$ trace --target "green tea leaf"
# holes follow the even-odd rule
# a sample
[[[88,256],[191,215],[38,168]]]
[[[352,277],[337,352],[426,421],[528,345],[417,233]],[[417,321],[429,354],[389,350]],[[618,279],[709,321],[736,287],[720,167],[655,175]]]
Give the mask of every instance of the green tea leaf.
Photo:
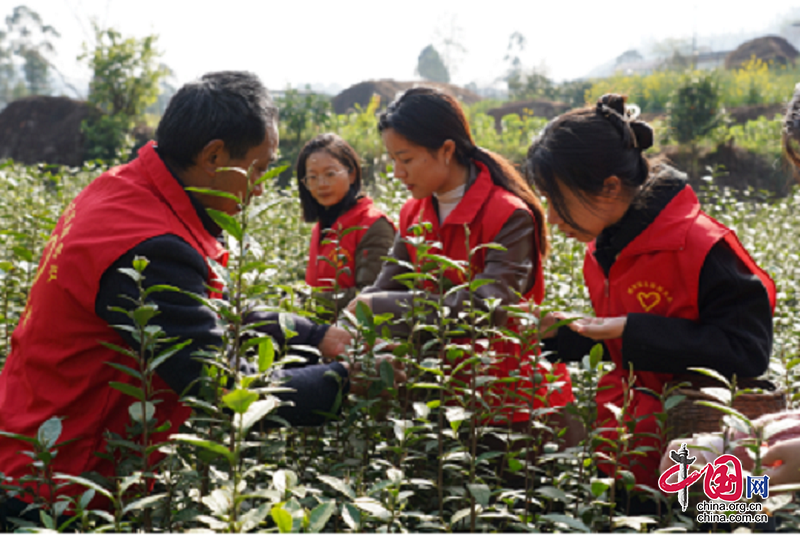
[[[729,389],[731,389],[731,385],[728,379],[715,370],[704,368],[695,367],[691,367],[687,370],[696,372],[707,376],[713,378],[722,383]]]
[[[109,386],[118,390],[141,401],[145,401],[145,395],[141,388],[126,383],[114,382],[109,382]]]
[[[324,475],[318,475],[317,478],[343,494],[352,500],[355,499],[355,493],[349,484],[338,478],[332,476]]]
[[[471,495],[475,498],[476,502],[485,507],[488,506],[489,501],[491,493],[490,489],[488,485],[482,484],[467,484],[467,487]]]
[[[242,414],[246,413],[251,404],[258,399],[258,394],[249,390],[241,389],[236,389],[223,396],[222,400],[226,406],[238,414]]]
[[[292,515],[280,506],[274,506],[271,511],[271,516],[278,527],[280,533],[292,533]]]
[[[37,432],[37,439],[44,449],[51,449],[57,442],[62,432],[62,418],[58,417],[51,417],[40,425]]]
[[[263,400],[256,401],[250,405],[241,420],[241,425],[243,432],[247,432],[252,426],[277,408],[279,401],[275,396],[269,396]]]
[[[344,503],[342,510],[342,518],[349,528],[355,531],[359,529],[361,524],[361,515],[359,510],[353,505],[349,503]]]
[[[588,532],[591,530],[578,518],[574,518],[568,515],[557,513],[547,513],[549,514],[544,514],[539,517],[540,519],[549,521],[555,523],[562,523],[575,530],[582,532]]]
[[[354,505],[363,511],[383,521],[387,520],[391,517],[391,513],[379,502],[373,498],[365,497],[359,497],[354,501]]]
[[[265,337],[258,345],[258,368],[260,373],[265,373],[270,369],[274,361],[275,351],[273,341],[271,337]]]
[[[133,421],[141,423],[145,423],[153,418],[155,414],[155,406],[150,402],[145,403],[146,410],[146,414],[145,418],[142,418],[142,402],[136,402],[129,406],[129,413]]]
[[[167,496],[166,492],[161,494],[151,495],[139,499],[129,503],[123,508],[123,514],[124,514],[141,509],[145,509],[151,507]]]
[[[206,208],[207,212],[217,225],[239,242],[241,242],[243,238],[244,232],[238,220],[234,217],[228,214],[211,208]]]
[[[211,452],[224,456],[229,462],[233,463],[234,459],[233,453],[224,445],[192,435],[184,434],[174,434],[170,439],[185,442],[203,448]]]
[[[114,503],[115,501],[114,497],[112,493],[93,481],[87,479],[83,477],[60,473],[57,473],[52,477],[56,480],[62,480],[69,481],[95,491],[96,492],[106,497]]]
[[[321,533],[330,518],[336,509],[336,504],[332,501],[326,501],[315,507],[309,514],[309,523],[307,531],[309,533]]]
[[[138,326],[142,327],[148,324],[152,318],[160,313],[157,306],[153,304],[146,304],[136,308],[133,312],[133,316],[134,320]]]
[[[388,359],[385,359],[380,362],[379,369],[381,379],[383,384],[385,388],[390,388],[394,387],[394,369],[391,363]]]
[[[223,191],[206,188],[190,187],[186,187],[185,190],[205,195],[224,198],[240,203],[241,199],[235,195],[231,193]]]

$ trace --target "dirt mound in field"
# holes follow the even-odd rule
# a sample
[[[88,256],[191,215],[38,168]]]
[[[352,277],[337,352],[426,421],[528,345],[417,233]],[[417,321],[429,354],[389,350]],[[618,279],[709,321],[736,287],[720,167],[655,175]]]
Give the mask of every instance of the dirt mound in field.
[[[43,163],[73,166],[80,166],[84,160],[84,140],[81,130],[81,122],[93,114],[100,113],[95,107],[85,102],[73,100],[66,97],[32,96],[12,101],[0,114],[0,159],[9,158],[27,164]]]
[[[744,124],[752,120],[756,120],[762,116],[770,120],[774,119],[776,114],[783,115],[786,111],[786,103],[778,103],[774,104],[761,104],[728,108],[726,110],[731,119],[734,124]],[[639,118],[646,122],[651,123],[656,120],[661,120],[665,125],[668,118],[666,113],[642,113]]]
[[[777,104],[762,104],[732,108],[728,109],[728,112],[734,122],[742,124],[748,121],[755,120],[762,116],[770,120],[774,119],[776,114],[783,115],[786,111],[786,103],[779,103]]]
[[[707,168],[717,169],[722,174],[714,179],[715,184],[743,191],[750,187],[756,190],[765,190],[778,195],[786,195],[792,184],[792,171],[781,161],[776,161],[748,151],[738,146],[733,143],[721,145],[711,151],[704,151],[699,156],[697,173],[693,174],[691,157],[687,151],[674,146],[665,147],[661,153],[671,165],[689,174],[690,182],[694,187],[704,183],[700,178],[710,174]]]
[[[794,65],[797,57],[800,53],[785,39],[779,36],[766,36],[748,41],[744,43],[730,53],[725,60],[725,69],[732,69],[740,68],[742,64],[747,63],[753,57],[766,62],[772,62],[776,65]]]
[[[550,119],[569,110],[571,106],[562,102],[543,99],[535,99],[533,100],[519,101],[511,102],[500,107],[488,109],[486,113],[495,118],[495,127],[499,132],[501,129],[501,121],[504,116],[512,114],[516,114],[521,117],[527,113],[531,113],[536,116]]]
[[[380,95],[380,108],[385,108],[398,94],[413,87],[422,86],[434,87],[454,97],[463,103],[468,105],[482,100],[480,96],[468,90],[451,84],[423,81],[404,82],[393,80],[380,80],[376,81],[366,81],[351,86],[332,98],[332,103],[335,113],[340,114],[347,113],[355,109],[355,103],[363,109],[368,105],[373,94]]]

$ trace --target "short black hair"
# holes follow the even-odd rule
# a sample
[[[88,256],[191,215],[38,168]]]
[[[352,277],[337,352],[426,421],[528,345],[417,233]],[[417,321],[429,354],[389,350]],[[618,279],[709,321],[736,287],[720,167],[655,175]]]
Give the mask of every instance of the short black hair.
[[[256,75],[241,71],[224,71],[204,74],[200,79],[188,83],[179,89],[171,99],[156,131],[156,140],[160,155],[180,169],[185,169],[193,165],[197,156],[208,143],[215,139],[221,139],[232,158],[243,158],[250,149],[261,144],[277,119],[278,111],[266,89]]]

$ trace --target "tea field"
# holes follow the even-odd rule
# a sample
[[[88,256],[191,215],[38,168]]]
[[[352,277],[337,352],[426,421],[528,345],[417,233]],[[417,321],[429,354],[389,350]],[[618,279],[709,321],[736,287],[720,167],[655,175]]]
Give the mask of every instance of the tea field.
[[[353,320],[355,341],[347,359],[362,362],[372,384],[366,396],[341,399],[341,413],[321,428],[266,430],[257,422],[274,410],[277,385],[261,377],[246,377],[224,365],[209,364],[209,375],[222,383],[230,372],[237,386],[227,394],[213,388],[205,399],[193,401],[196,413],[169,444],[150,445],[142,431],[142,410],[131,410],[131,435],[115,445],[130,462],[121,464],[119,481],[112,483],[87,478],[55,479],[44,470],[41,477],[57,484],[78,483],[86,487],[83,497],[71,504],[64,498],[41,504],[44,524],[57,530],[51,512],[78,511],[72,526],[84,531],[345,532],[532,532],[754,530],[757,526],[698,526],[690,509],[684,514],[674,497],[644,490],[642,494],[658,501],[658,514],[636,514],[634,505],[638,498],[628,474],[621,472],[617,486],[597,470],[590,442],[596,431],[577,447],[559,451],[557,440],[534,439],[524,447],[537,453],[528,463],[518,447],[483,448],[489,435],[501,446],[521,437],[507,427],[485,424],[490,408],[477,396],[476,384],[458,384],[451,357],[467,356],[467,365],[479,371],[490,357],[471,354],[471,347],[449,344],[443,334],[457,321],[478,326],[481,312],[472,309],[459,320],[436,319],[431,325],[415,308],[403,320],[445,342],[444,358],[431,358],[414,337],[395,341],[394,353],[406,361],[407,383],[395,389],[391,366],[373,366],[377,354],[391,350],[379,342],[386,319],[360,310]],[[316,315],[303,280],[311,228],[303,222],[296,191],[270,186],[237,220],[229,221],[231,260],[228,270],[230,303],[212,302],[229,328],[228,345],[240,349],[242,358],[253,358],[265,374],[293,359],[264,339],[243,346],[234,340],[242,328],[240,318],[246,302],[257,301],[270,309]],[[775,342],[768,377],[789,393],[792,406],[800,407],[800,190],[776,200],[754,191],[739,193],[716,189],[710,181],[700,194],[707,212],[736,230],[742,242],[777,282],[778,300],[775,316]],[[0,168],[0,367],[9,351],[11,334],[20,316],[44,245],[62,210],[81,189],[104,170],[98,161],[77,169],[24,166],[6,160]],[[584,247],[553,232],[553,249],[546,266],[546,309],[590,311],[581,273]],[[589,424],[594,421],[594,393],[599,375],[610,366],[595,352],[571,368],[576,397],[575,416]],[[407,195],[401,185],[379,172],[367,187],[379,205],[395,218]],[[771,494],[764,507],[777,518],[779,531],[800,531],[797,494]],[[70,424],[56,419],[46,423],[34,443],[38,453],[57,449],[60,430]],[[151,446],[169,454],[157,467],[142,464],[142,452]],[[534,344],[535,322],[527,316],[521,338],[525,344]],[[534,428],[547,427],[549,409],[532,410]],[[112,502],[111,511],[92,508],[90,500],[102,494]],[[629,448],[631,437],[622,423],[618,454]],[[154,338],[151,345],[159,351],[177,342]],[[456,393],[462,405],[443,404],[444,398]],[[205,359],[225,363],[227,350]],[[474,327],[475,336],[490,336],[486,327]],[[498,145],[519,146],[519,141],[497,139]],[[478,372],[474,381],[492,381]],[[131,398],[132,406],[150,404]],[[144,263],[134,266],[146,276]],[[147,421],[152,429],[164,422]],[[143,377],[153,371],[143,364]]]

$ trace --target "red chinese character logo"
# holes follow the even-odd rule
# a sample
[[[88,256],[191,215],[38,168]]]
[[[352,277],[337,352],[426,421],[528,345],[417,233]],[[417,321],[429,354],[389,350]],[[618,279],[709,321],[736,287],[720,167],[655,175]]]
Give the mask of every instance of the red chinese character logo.
[[[713,463],[709,463],[700,471],[695,470],[691,474],[674,484],[668,482],[669,478],[680,471],[681,465],[677,463],[660,475],[658,484],[662,491],[669,493],[676,493],[689,487],[701,477],[704,477],[704,492],[711,499],[719,499],[732,502],[740,500],[743,493],[743,478],[741,461],[736,457],[729,454],[725,454],[718,457]],[[729,473],[730,468],[727,463],[731,462],[733,466],[733,473]]]

